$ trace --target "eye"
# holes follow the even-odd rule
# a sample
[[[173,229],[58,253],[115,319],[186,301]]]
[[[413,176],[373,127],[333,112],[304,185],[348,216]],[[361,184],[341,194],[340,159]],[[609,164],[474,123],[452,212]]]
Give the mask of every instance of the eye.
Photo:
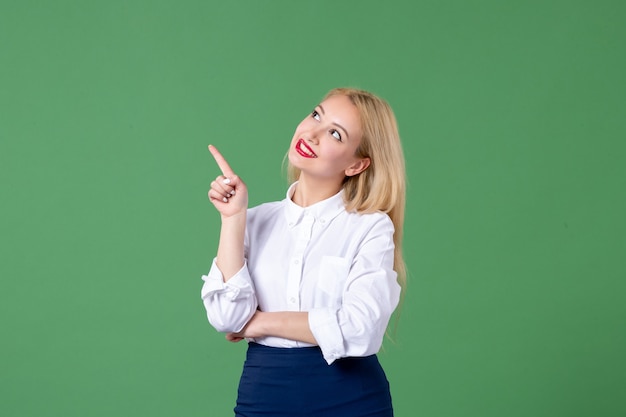
[[[339,141],[342,141],[342,138],[340,132],[337,130],[334,129],[330,131],[330,132],[333,137]]]
[[[320,116],[319,113],[315,110],[313,110],[311,114],[311,115],[314,119],[319,121],[320,120]]]

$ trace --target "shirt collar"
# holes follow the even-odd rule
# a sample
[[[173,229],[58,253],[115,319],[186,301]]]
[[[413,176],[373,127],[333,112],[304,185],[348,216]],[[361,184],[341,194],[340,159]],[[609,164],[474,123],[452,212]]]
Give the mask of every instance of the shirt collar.
[[[303,216],[307,214],[313,216],[315,220],[324,226],[330,223],[330,221],[345,209],[345,204],[343,198],[343,189],[333,196],[305,208],[294,203],[292,199],[297,183],[297,181],[291,185],[287,191],[285,202],[285,211],[287,222],[289,227],[293,227],[299,223]]]

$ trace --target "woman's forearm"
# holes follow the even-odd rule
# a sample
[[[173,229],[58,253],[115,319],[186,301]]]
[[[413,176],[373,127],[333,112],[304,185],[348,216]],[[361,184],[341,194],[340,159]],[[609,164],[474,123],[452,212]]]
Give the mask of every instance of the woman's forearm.
[[[265,324],[267,335],[305,342],[317,345],[317,342],[310,328],[308,320],[308,312],[297,312],[286,311],[282,312],[275,312],[263,313],[267,316],[265,319]]]
[[[308,312],[295,312],[291,311],[273,312],[265,312],[257,311],[257,312],[242,331],[236,334],[228,334],[231,340],[238,340],[242,338],[249,337],[253,338],[270,336],[299,341],[315,345],[318,344],[310,328],[308,320]]]
[[[216,263],[222,273],[224,281],[228,281],[244,266],[244,240],[248,200],[248,194],[246,185],[233,171],[228,163],[218,150],[210,144],[209,149],[221,170],[223,175],[218,176],[211,184],[211,188],[208,193],[209,199],[220,213],[222,222]]]
[[[246,212],[245,210],[238,214],[233,216],[227,217],[222,216],[221,228],[216,263],[223,275],[224,281],[228,281],[232,277],[244,266],[244,238],[246,223]]]

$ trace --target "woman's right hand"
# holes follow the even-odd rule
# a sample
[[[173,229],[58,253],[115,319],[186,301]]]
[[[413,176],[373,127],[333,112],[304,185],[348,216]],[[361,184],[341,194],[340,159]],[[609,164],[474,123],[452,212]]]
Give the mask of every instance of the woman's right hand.
[[[211,188],[207,194],[210,200],[223,217],[231,217],[246,212],[248,205],[248,192],[245,184],[232,170],[230,166],[222,155],[212,144],[208,148],[222,172],[215,180],[211,182]]]

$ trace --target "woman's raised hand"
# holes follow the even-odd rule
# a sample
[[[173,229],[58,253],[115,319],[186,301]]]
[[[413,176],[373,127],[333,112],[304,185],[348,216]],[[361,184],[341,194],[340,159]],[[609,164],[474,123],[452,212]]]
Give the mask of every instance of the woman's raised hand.
[[[208,197],[213,204],[223,217],[229,217],[246,212],[248,204],[248,192],[245,184],[232,170],[230,166],[218,150],[210,144],[208,148],[222,172],[215,180],[211,182],[211,188],[208,193]]]

